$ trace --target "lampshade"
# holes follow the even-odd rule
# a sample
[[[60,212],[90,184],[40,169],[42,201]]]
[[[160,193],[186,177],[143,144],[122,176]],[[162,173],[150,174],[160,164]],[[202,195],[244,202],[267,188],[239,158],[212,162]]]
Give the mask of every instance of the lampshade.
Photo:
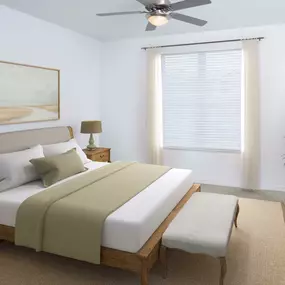
[[[169,20],[168,20],[167,16],[163,15],[152,15],[150,16],[149,16],[148,20],[152,25],[157,26],[161,26],[167,24]]]
[[[83,121],[81,124],[81,133],[93,134],[94,133],[100,133],[102,132],[102,128],[101,121]]]

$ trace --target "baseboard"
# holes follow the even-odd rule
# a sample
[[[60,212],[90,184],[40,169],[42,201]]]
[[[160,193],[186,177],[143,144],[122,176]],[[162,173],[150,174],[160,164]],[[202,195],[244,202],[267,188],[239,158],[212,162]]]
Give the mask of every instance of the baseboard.
[[[240,187],[241,191],[248,192],[252,192],[250,193],[256,192],[261,190],[250,189],[242,188],[241,189]]]

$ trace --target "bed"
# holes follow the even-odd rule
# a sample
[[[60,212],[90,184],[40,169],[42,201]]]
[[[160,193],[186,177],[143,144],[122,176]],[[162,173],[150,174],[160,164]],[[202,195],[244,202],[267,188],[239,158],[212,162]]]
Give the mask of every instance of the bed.
[[[141,285],[148,285],[148,273],[158,259],[161,240],[162,235],[167,227],[183,206],[190,198],[192,194],[200,190],[200,186],[193,183],[193,178],[191,170],[172,169],[156,181],[110,215],[109,215],[104,224],[104,228],[102,233],[101,256],[101,264],[132,271],[141,274]],[[45,189],[40,181],[35,181],[16,188],[0,193],[0,239],[14,242],[15,224],[17,210],[24,201],[35,194],[45,190]],[[71,127],[60,127],[58,128],[52,128],[2,134],[0,136],[0,153],[3,153],[21,150],[36,144],[48,144],[66,141],[74,136]],[[90,162],[85,165],[89,171],[103,167],[106,163]],[[11,141],[15,142],[11,146]]]

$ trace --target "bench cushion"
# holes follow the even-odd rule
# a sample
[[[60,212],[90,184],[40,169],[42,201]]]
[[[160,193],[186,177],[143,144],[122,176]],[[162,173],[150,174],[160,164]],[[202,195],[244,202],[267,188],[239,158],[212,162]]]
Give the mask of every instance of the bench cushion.
[[[165,247],[179,249],[191,253],[196,253],[209,255],[215,257],[225,257],[237,208],[238,198],[234,196],[209,193],[195,193],[182,209],[169,226],[163,236],[162,243]]]

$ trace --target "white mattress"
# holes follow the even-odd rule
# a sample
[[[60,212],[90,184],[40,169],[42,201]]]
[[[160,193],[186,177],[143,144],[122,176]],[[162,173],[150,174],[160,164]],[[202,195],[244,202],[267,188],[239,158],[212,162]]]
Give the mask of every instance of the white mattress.
[[[186,193],[193,184],[192,174],[192,170],[172,169],[171,170],[110,215],[106,219],[102,235],[102,245],[106,247],[131,252],[137,252],[145,243]],[[31,196],[42,191],[46,190],[40,181],[36,181],[31,183],[0,193],[0,224],[14,227],[16,218],[17,211],[22,202]],[[106,163],[91,162],[85,165],[91,170],[102,167]],[[72,179],[77,176],[74,176],[67,179]]]

